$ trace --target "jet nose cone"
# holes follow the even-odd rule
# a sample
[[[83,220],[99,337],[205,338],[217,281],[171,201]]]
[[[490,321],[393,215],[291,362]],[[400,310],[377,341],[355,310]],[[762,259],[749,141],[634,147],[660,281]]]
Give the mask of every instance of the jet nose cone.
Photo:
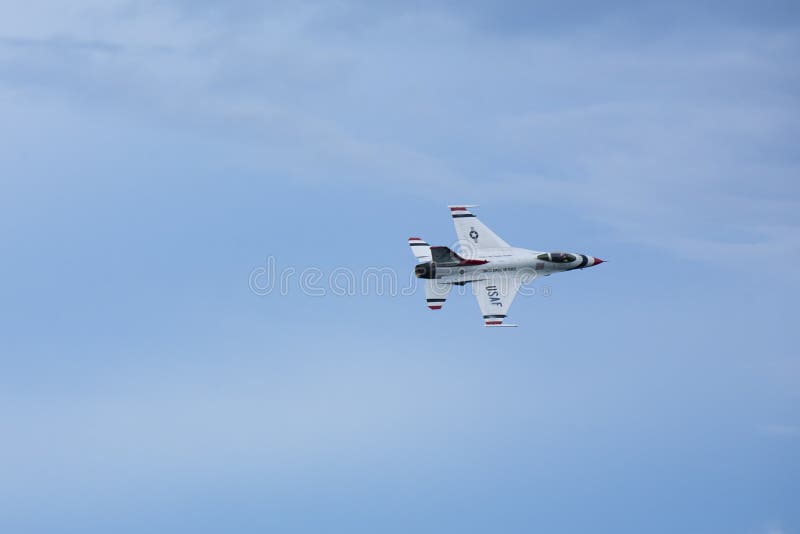
[[[594,258],[594,262],[593,265],[598,265],[605,262],[604,261],[604,260],[598,258]]]

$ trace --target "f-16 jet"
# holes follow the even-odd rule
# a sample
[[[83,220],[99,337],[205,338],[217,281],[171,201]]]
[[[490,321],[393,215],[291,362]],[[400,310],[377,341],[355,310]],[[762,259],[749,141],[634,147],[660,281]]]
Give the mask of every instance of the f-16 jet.
[[[511,304],[522,286],[538,277],[599,265],[604,261],[594,256],[565,252],[545,252],[512,247],[475,217],[471,210],[475,205],[449,206],[458,240],[459,254],[445,246],[431,246],[420,237],[410,237],[408,241],[412,251],[419,263],[415,267],[415,276],[425,280],[426,303],[431,310],[441,310],[454,285],[471,284],[482,314],[485,326],[490,327],[518,326],[504,323]]]

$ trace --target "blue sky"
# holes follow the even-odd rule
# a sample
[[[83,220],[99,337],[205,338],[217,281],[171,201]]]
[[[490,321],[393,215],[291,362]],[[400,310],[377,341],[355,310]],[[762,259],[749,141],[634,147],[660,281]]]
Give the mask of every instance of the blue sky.
[[[786,534],[800,532],[800,366],[797,331],[800,247],[799,9],[790,2],[671,3],[667,5],[511,2],[325,2],[33,1],[0,7],[0,528],[4,532],[610,532]],[[446,204],[479,202],[481,219],[514,246],[590,253],[609,261],[600,267],[539,280],[540,293],[516,300],[511,315],[519,329],[484,330],[473,297],[456,294],[440,314],[426,310],[420,288],[410,295],[306,295],[293,280],[287,294],[256,295],[248,286],[249,275],[273,257],[281,270],[393,268],[405,283],[414,263],[405,238],[417,234],[436,244],[455,239]]]

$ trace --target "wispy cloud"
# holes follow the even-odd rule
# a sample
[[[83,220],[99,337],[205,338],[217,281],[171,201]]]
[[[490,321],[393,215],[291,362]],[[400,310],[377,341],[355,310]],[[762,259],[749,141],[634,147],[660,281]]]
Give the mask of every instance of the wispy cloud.
[[[116,53],[122,50],[121,46],[117,44],[109,42],[93,40],[78,40],[74,39],[53,37],[45,39],[41,39],[18,37],[0,37],[0,47],[14,47],[32,49],[39,49],[62,50],[69,49],[82,51]]]
[[[795,7],[779,2],[770,10],[682,3],[663,9],[621,5],[604,8],[584,2],[560,8],[516,2],[491,8],[482,3],[391,4],[357,2],[304,4],[245,2],[224,3],[168,1],[135,4],[90,2],[74,9],[38,0],[0,23],[0,84],[37,91],[92,113],[102,109],[220,138],[243,166],[275,172],[303,183],[342,180],[437,196],[482,187],[482,198],[512,190],[516,201],[532,205],[557,204],[609,227],[624,240],[656,244],[679,255],[728,264],[738,256],[780,249],[787,259],[800,261],[798,163],[794,140],[798,138],[800,77],[793,65],[800,49]],[[695,25],[673,23],[692,19]]]

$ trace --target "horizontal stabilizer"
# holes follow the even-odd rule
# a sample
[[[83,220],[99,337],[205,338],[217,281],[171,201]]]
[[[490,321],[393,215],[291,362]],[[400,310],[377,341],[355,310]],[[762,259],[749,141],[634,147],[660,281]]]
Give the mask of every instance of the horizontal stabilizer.
[[[438,310],[442,308],[452,288],[452,284],[442,282],[435,279],[428,279],[425,286],[426,294],[426,303],[429,308],[433,310]]]
[[[415,256],[419,262],[431,261],[431,249],[430,245],[419,237],[409,237],[408,242],[412,252]]]

